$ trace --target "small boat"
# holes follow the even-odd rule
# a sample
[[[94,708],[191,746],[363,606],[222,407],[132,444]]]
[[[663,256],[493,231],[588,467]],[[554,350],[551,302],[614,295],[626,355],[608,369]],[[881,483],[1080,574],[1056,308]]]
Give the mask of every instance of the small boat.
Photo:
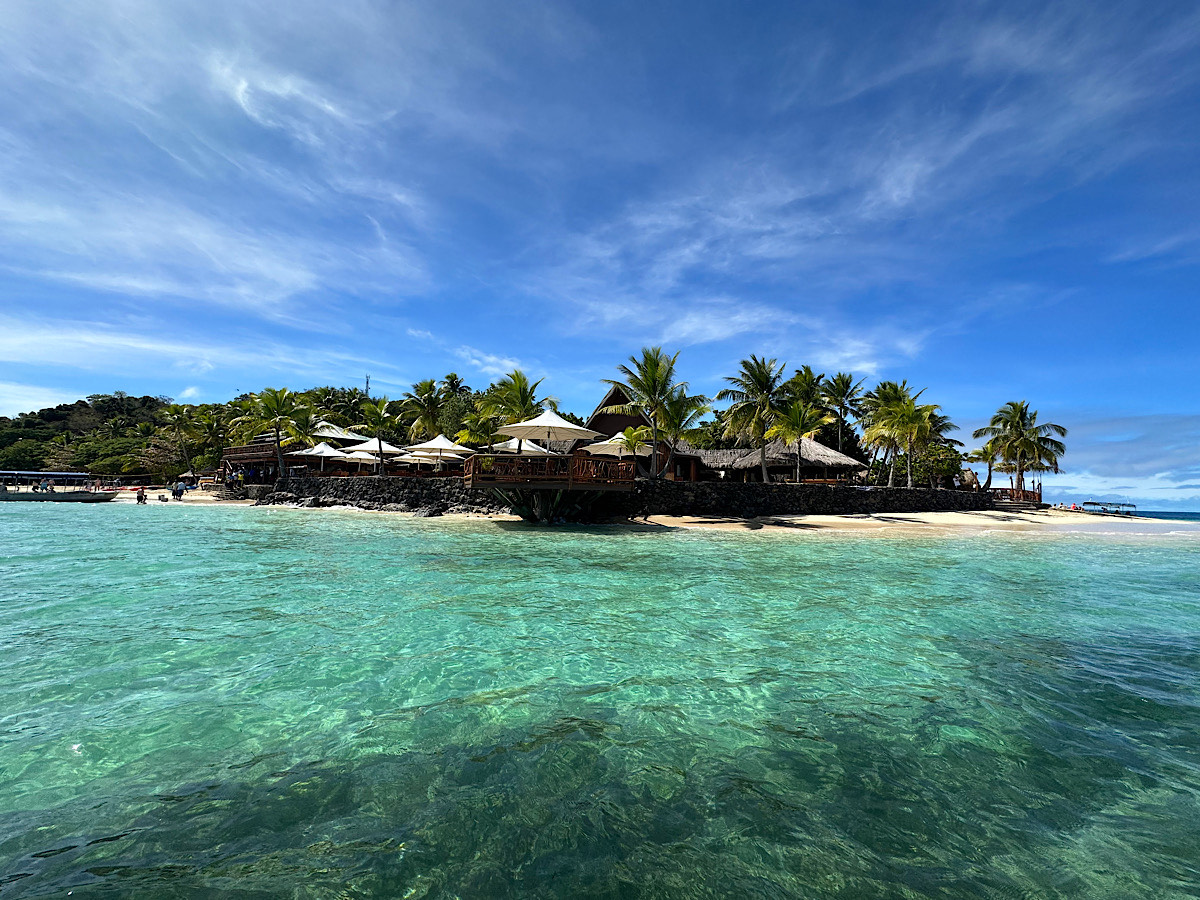
[[[1082,505],[1082,510],[1092,514],[1116,516],[1131,517],[1137,515],[1137,508],[1135,504],[1127,503],[1086,501]]]
[[[51,491],[16,491],[0,486],[0,502],[55,502],[78,503],[94,503],[107,502],[115,499],[119,493],[115,491],[59,490]]]

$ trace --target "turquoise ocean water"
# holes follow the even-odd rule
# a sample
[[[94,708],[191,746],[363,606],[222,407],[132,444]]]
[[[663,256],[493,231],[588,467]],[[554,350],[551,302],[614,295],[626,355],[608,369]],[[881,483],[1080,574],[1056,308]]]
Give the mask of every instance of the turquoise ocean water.
[[[1163,521],[1117,535],[1103,523],[1074,533],[895,538],[798,533],[648,533],[610,529],[547,529],[340,512],[115,504],[100,508],[0,505],[0,897],[424,897],[1189,898],[1200,892],[1200,529]]]

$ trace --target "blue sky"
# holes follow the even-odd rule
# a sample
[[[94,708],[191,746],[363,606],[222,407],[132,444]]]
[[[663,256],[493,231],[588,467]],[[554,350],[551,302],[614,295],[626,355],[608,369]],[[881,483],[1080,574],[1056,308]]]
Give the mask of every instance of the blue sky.
[[[270,385],[358,384],[370,372],[374,389],[396,395],[417,379],[456,371],[477,386],[520,364],[574,411],[590,410],[616,363],[650,342],[680,351],[684,377],[711,394],[751,351],[867,378],[908,378],[966,428],[980,424],[1000,403],[1021,397],[1073,431],[1058,492],[1200,508],[1200,316],[1196,304],[1200,258],[1200,9],[1193,3],[425,3],[9,2],[0,25],[0,413],[117,389],[205,402]]]

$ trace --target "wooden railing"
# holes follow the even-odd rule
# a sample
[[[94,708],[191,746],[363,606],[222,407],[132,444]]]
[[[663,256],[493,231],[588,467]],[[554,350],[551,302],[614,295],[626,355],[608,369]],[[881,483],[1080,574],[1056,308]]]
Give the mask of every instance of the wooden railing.
[[[992,487],[989,491],[993,498],[999,500],[1008,500],[1041,503],[1041,491],[1024,490],[1011,488],[1000,488]]]
[[[634,461],[614,460],[581,455],[575,456],[525,456],[476,454],[465,460],[464,479],[469,486],[494,484],[501,485],[507,484],[550,485],[581,489],[607,487],[615,488],[632,487],[635,477]]]

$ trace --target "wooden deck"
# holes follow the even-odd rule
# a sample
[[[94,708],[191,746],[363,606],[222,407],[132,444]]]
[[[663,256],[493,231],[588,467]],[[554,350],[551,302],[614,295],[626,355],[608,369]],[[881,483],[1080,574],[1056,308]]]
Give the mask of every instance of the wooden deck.
[[[633,489],[635,478],[635,463],[631,460],[616,460],[585,456],[557,456],[553,457],[476,454],[465,461],[463,478],[468,487],[524,487],[562,490],[629,491]]]

